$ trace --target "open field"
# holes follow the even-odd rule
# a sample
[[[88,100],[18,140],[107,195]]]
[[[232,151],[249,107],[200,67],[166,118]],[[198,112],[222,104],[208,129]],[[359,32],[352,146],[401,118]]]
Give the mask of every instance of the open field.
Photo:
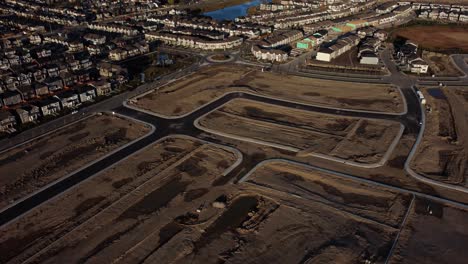
[[[140,137],[149,132],[150,128],[145,125],[119,117],[105,114],[91,117],[20,146],[0,154],[0,208],[4,207],[14,200],[21,198],[99,158],[125,144]]]
[[[176,223],[170,223],[176,217],[196,210],[201,204],[192,202],[208,193],[214,181],[220,178],[223,174],[238,158],[235,153],[194,139],[171,137],[152,145],[115,166],[78,185],[74,188],[40,206],[6,226],[0,227],[0,263],[22,263],[28,259],[34,262],[57,263],[80,263],[84,262],[107,263],[128,257],[126,264],[136,253],[139,258],[145,258],[145,254],[139,254],[141,249],[149,255],[153,249],[145,247],[147,242],[153,247],[163,244],[165,240],[170,238],[179,227]],[[205,216],[208,220],[216,210],[214,209]]]
[[[265,187],[285,193],[297,195],[305,199],[315,201],[339,208],[341,210],[394,227],[398,227],[402,220],[411,199],[411,195],[399,193],[379,186],[371,186],[353,180],[340,177],[322,172],[297,164],[289,163],[282,161],[270,161],[258,166],[248,178],[246,182]]]
[[[453,63],[449,56],[445,54],[441,53],[431,52],[427,51],[423,51],[422,56],[422,57],[429,65],[429,67],[433,74],[437,76],[460,76],[461,74],[460,72]]]
[[[468,140],[466,131],[468,131],[468,100],[468,90],[465,88],[431,88],[422,90],[428,103],[426,104],[433,110],[426,114],[426,127],[424,133],[423,139],[416,153],[415,159],[412,164],[413,169],[421,174],[436,180],[453,184],[468,186],[467,165],[467,160]]]
[[[427,49],[443,50],[446,49],[459,49],[462,51],[468,51],[468,28],[454,26],[436,25],[432,26],[416,25],[414,26],[403,27],[393,31],[393,34],[411,40],[419,44],[422,48]]]
[[[184,79],[171,84],[138,99],[132,100],[134,106],[159,114],[171,116],[186,114],[203,105],[229,92],[246,91],[266,96],[295,101],[307,104],[315,104],[324,106],[366,110],[396,112],[402,112],[404,107],[401,96],[397,89],[388,85],[341,82],[315,79],[290,75],[284,75],[267,72],[262,72],[245,66],[233,65],[225,65],[204,68],[195,74],[191,75]]]
[[[468,211],[450,206],[418,198],[410,212],[407,222],[400,236],[399,241],[392,258],[388,262],[392,264],[401,263],[435,263],[460,264],[465,263],[468,258],[468,252],[466,249],[466,241],[468,241],[468,228],[466,227]]]
[[[367,260],[382,261],[386,256],[395,234],[396,228],[366,217],[370,215],[385,222],[396,224],[405,212],[405,206],[409,201],[406,196],[380,189],[366,189],[358,199],[352,200],[352,195],[346,195],[350,191],[362,191],[363,187],[358,183],[329,179],[312,176],[301,167],[290,166],[285,163],[280,162],[257,169],[252,176],[255,181],[263,181],[262,184],[241,183],[242,194],[235,193],[227,196],[227,208],[219,218],[206,228],[200,238],[190,247],[183,244],[183,237],[173,239],[171,246],[184,252],[184,256],[177,258],[177,263],[205,263],[210,260],[228,263],[363,263]],[[298,195],[290,195],[274,184],[279,184],[286,188],[296,189]],[[335,186],[327,188],[327,183],[340,183]],[[161,250],[158,257],[168,255]]]
[[[392,142],[397,136],[400,129],[399,123],[385,121],[336,116],[311,112],[284,107],[243,99],[235,99],[200,119],[199,123],[201,127],[231,135],[282,146],[286,149],[297,152],[301,156],[306,156],[312,153],[317,153],[362,163],[374,163],[380,161]]]

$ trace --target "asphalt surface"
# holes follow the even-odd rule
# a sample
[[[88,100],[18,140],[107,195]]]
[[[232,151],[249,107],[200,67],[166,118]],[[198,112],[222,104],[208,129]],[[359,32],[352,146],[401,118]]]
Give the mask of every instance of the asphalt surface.
[[[84,180],[106,169],[149,145],[166,136],[179,134],[197,137],[203,132],[194,126],[194,121],[204,115],[235,98],[243,98],[287,107],[291,107],[304,110],[343,116],[361,117],[390,120],[399,122],[405,126],[405,133],[416,136],[421,134],[421,129],[419,125],[422,116],[420,104],[415,92],[412,88],[416,81],[399,72],[391,61],[390,51],[382,53],[382,59],[390,71],[391,75],[383,77],[384,81],[400,87],[407,106],[407,112],[399,115],[382,113],[355,111],[344,109],[335,109],[301,104],[239,92],[227,94],[221,97],[187,115],[180,118],[170,119],[159,117],[122,106],[122,102],[137,95],[156,88],[172,80],[185,76],[191,72],[196,71],[204,61],[199,62],[181,71],[166,76],[159,81],[142,85],[135,90],[114,97],[83,110],[89,112],[114,111],[120,114],[154,125],[156,129],[153,133],[85,168],[73,174],[25,199],[14,204],[5,210],[0,212],[0,226],[5,224],[55,196],[69,189]],[[246,173],[263,160],[253,161],[248,156],[218,184],[223,184],[244,173]],[[220,139],[218,144],[229,145]],[[340,80],[347,77],[339,76]],[[350,77],[349,81],[356,81]]]

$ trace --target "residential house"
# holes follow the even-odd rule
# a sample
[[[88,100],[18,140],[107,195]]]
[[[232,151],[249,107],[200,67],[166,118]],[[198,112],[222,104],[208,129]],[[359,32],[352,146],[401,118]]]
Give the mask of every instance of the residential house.
[[[36,93],[34,87],[31,85],[20,85],[18,88],[18,90],[21,94],[23,99],[25,100],[29,100],[34,98],[36,97]]]
[[[257,45],[253,45],[251,49],[252,54],[259,60],[262,60],[274,62],[283,62],[287,60],[289,55],[285,52],[281,50],[275,49],[264,49]]]
[[[371,51],[369,51],[365,50],[367,51],[362,51],[359,53],[360,61],[361,64],[374,65],[378,65],[379,63],[379,59],[376,53]]]
[[[43,100],[32,103],[34,105],[38,107],[42,116],[54,115],[55,114],[61,111],[61,107],[60,100],[54,97],[50,97]]]
[[[387,2],[377,7],[375,11],[378,14],[383,14],[388,13],[392,11],[399,6],[397,2]]]
[[[94,87],[89,85],[81,85],[75,89],[76,93],[78,94],[79,100],[81,103],[92,102],[96,97],[96,91]]]
[[[47,85],[49,92],[56,92],[63,89],[64,87],[62,79],[59,77],[54,77],[52,78],[47,78],[44,82],[45,85]]]
[[[9,132],[18,124],[14,115],[8,111],[4,110],[0,110],[0,132]]]
[[[47,85],[43,83],[35,83],[32,85],[36,96],[39,97],[44,96],[49,94],[49,90]]]
[[[67,109],[72,109],[79,106],[81,103],[79,99],[79,97],[76,91],[70,90],[68,90],[56,95],[56,99],[57,97],[60,101],[61,107],[63,109],[69,108]]]
[[[352,34],[348,34],[342,36],[333,42],[328,43],[323,45],[318,51],[316,56],[316,60],[329,62],[359,44],[360,38],[356,35]]]
[[[25,105],[21,107],[14,110],[21,124],[23,124],[36,121],[41,117],[41,113],[39,107],[34,105]]]
[[[377,30],[374,34],[373,36],[381,41],[385,41],[388,37],[388,33],[386,31],[382,30]]]
[[[110,94],[112,92],[111,83],[107,81],[103,80],[95,82],[93,82],[89,85],[91,85],[95,88],[97,97],[98,96],[106,96]]]
[[[113,61],[119,61],[127,59],[129,57],[128,52],[126,49],[118,48],[109,52],[108,58]]]
[[[425,74],[428,72],[429,66],[424,60],[415,54],[412,54],[408,59],[408,63],[410,67],[410,71],[413,73],[421,74]]]
[[[87,41],[97,46],[98,45],[102,45],[106,43],[106,37],[105,35],[101,35],[90,33],[88,34],[86,34],[83,38]]]
[[[7,90],[0,94],[0,99],[1,99],[4,106],[10,106],[18,104],[22,102],[22,100],[21,93],[17,90]]]

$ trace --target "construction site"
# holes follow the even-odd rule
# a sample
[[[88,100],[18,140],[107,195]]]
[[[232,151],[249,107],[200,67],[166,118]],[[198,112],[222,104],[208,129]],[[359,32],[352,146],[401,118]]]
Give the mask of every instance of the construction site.
[[[325,80],[293,75],[280,75],[254,68],[213,66],[130,99],[113,114],[96,115],[2,154],[2,169],[28,163],[29,153],[45,160],[41,165],[50,177],[6,177],[11,187],[5,190],[4,206],[9,206],[4,212],[15,216],[3,221],[0,227],[0,263],[426,263],[436,259],[440,263],[464,263],[467,257],[462,245],[468,238],[466,222],[468,195],[464,191],[463,167],[456,167],[466,161],[461,144],[466,144],[459,125],[466,105],[466,88],[435,91],[421,89],[431,110],[426,115],[425,129],[421,130],[417,112],[420,106],[412,104],[414,94],[393,85]],[[38,170],[32,165],[16,169],[26,176]],[[442,164],[441,157],[434,154],[448,152],[454,154]],[[17,190],[18,182],[30,187]],[[74,182],[54,187],[71,178]],[[29,203],[36,204],[27,210]]]

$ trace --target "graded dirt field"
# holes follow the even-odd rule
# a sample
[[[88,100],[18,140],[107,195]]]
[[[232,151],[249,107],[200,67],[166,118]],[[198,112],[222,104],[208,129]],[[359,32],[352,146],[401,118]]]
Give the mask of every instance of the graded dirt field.
[[[400,131],[400,124],[391,122],[378,120],[362,119],[324,114],[273,105],[245,99],[234,99],[199,120],[199,124],[202,129],[207,129],[213,133],[221,133],[279,147],[285,149],[296,152],[301,156],[306,156],[312,153],[317,153],[352,161],[363,163],[374,163],[380,161],[387,150]]]
[[[152,261],[173,255],[162,260],[175,263],[329,263],[363,263],[367,260],[378,263],[385,259],[397,229],[387,223],[397,226],[405,211],[405,206],[409,201],[409,197],[383,189],[363,185],[357,182],[336,179],[327,179],[328,175],[314,175],[300,166],[291,166],[287,163],[279,162],[256,169],[247,182],[239,184],[241,194],[234,193],[218,200],[227,200],[225,211],[207,227],[203,227],[204,232],[199,236],[186,232],[170,240],[167,247],[157,251]],[[166,252],[171,248],[178,248],[179,255],[174,257],[176,251]],[[198,240],[192,244],[183,242],[194,238]],[[355,198],[347,192],[361,192]],[[285,193],[283,187],[289,189],[293,194]]]
[[[324,80],[290,75],[284,75],[260,71],[247,66],[233,65],[205,67],[196,73],[137,99],[133,99],[130,104],[142,109],[166,116],[178,116],[186,114],[203,105],[229,92],[244,91],[286,100],[296,101],[300,103],[354,109],[393,112],[403,112],[404,105],[400,94],[397,89],[388,85],[344,82]]]
[[[437,76],[460,76],[461,74],[459,70],[455,66],[450,58],[450,56],[442,53],[431,52],[427,51],[423,51],[422,55],[422,59],[424,59],[429,65],[429,67],[433,74]]]
[[[466,131],[468,131],[468,88],[461,88],[452,87],[448,88],[430,88],[422,90],[427,101],[427,106],[432,110],[426,113],[426,125],[422,141],[417,150],[412,166],[415,171],[427,177],[447,183],[468,186],[467,161],[468,140]]]
[[[22,263],[27,261],[49,263],[109,263],[120,260],[124,263],[129,263],[135,253],[139,259],[144,259],[146,254],[150,254],[154,247],[175,235],[174,231],[180,229],[176,223],[165,225],[187,212],[192,212],[204,203],[193,204],[192,200],[198,199],[210,191],[211,186],[239,157],[232,151],[193,139],[170,137],[150,146],[113,167],[81,183],[72,189],[36,208],[8,225],[0,227],[0,263]],[[208,220],[217,211],[213,209],[207,216]]]
[[[10,202],[23,197],[97,159],[125,144],[142,136],[150,131],[149,127],[141,123],[128,120],[120,117],[104,114],[91,117],[20,146],[7,151],[0,154],[0,208],[7,206]]]
[[[284,161],[269,161],[257,166],[251,175],[244,179],[246,182],[285,193],[297,195],[304,199],[316,201],[362,217],[371,219],[374,221],[394,227],[398,227],[402,220],[411,199],[411,195],[397,192],[383,187],[370,185],[342,177],[337,176],[323,172],[294,163],[288,163]]]
[[[416,263],[464,264],[468,258],[468,252],[466,249],[466,243],[468,239],[467,217],[468,211],[463,209],[441,204],[435,202],[417,198],[411,210],[407,221],[401,233],[396,249],[389,262],[390,264],[405,263],[411,264]]]
[[[411,26],[400,28],[393,32],[394,35],[409,39],[415,42],[423,48],[430,49],[459,49],[462,51],[468,51],[468,28],[464,27],[452,26],[434,25],[436,26]]]

